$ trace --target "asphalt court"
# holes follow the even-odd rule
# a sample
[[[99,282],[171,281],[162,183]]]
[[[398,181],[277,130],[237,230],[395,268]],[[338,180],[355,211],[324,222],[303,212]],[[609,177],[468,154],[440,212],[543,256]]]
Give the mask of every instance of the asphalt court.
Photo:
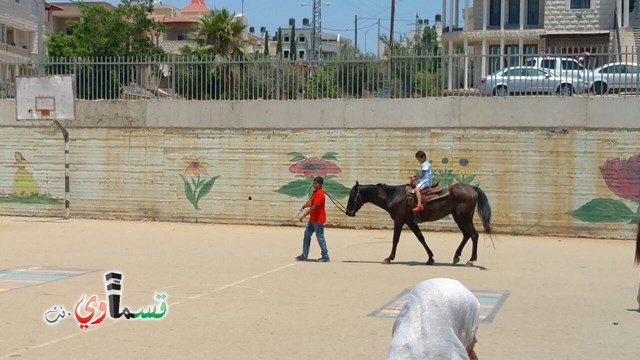
[[[408,229],[402,233],[395,262],[387,266],[380,263],[390,252],[392,230],[326,229],[331,263],[296,262],[293,258],[300,253],[303,223],[288,227],[20,218],[0,218],[0,281],[4,274],[39,281],[0,292],[0,359],[104,359],[106,355],[123,359],[385,359],[395,314],[405,292],[419,282],[432,277],[454,277],[471,289],[486,307],[479,330],[478,357],[498,359],[637,359],[640,322],[636,299],[640,278],[632,260],[634,245],[633,241],[548,237],[495,235],[493,245],[481,235],[476,267],[454,266],[450,262],[461,236],[456,233],[425,232],[426,239],[435,254],[436,265],[426,266],[427,255]],[[80,329],[72,313],[82,294],[106,302],[105,273],[122,273],[122,305],[136,311],[158,304],[154,296],[166,293],[167,314],[157,319],[111,319]],[[45,322],[46,312],[63,306],[68,315],[53,324]],[[310,257],[319,257],[319,250],[314,239]],[[469,247],[463,252],[462,263],[471,255]],[[388,310],[387,317],[373,313]]]

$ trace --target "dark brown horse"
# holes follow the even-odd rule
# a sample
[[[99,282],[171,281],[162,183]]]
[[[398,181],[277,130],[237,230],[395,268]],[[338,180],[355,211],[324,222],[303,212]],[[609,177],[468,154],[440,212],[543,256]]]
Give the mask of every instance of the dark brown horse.
[[[470,237],[473,245],[471,257],[467,265],[473,265],[473,261],[477,260],[478,233],[473,224],[473,215],[477,204],[485,233],[491,235],[491,227],[490,223],[491,209],[485,193],[478,187],[461,184],[454,184],[448,188],[448,195],[427,202],[420,216],[423,221],[435,221],[451,215],[463,234],[463,239],[456,251],[453,260],[454,264],[458,263],[463,249]],[[406,193],[406,185],[390,186],[382,184],[372,185],[361,185],[357,182],[351,190],[346,210],[346,214],[353,217],[365,203],[371,203],[381,208],[389,213],[394,222],[393,243],[391,253],[382,263],[388,264],[395,259],[396,251],[402,229],[405,224],[409,227],[425,249],[429,257],[427,265],[434,264],[433,254],[426,243],[417,223]]]

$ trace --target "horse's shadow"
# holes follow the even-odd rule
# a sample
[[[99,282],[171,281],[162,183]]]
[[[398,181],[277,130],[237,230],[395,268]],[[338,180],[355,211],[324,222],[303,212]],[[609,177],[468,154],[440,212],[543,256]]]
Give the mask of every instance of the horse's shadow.
[[[465,264],[460,264],[444,263],[436,262],[430,265],[427,265],[426,262],[408,261],[395,261],[388,264],[383,265],[393,265],[416,266],[439,267],[457,267],[476,268],[483,271],[488,270],[486,267],[477,265],[468,266]],[[343,263],[368,264],[382,264],[378,261],[369,261],[347,260],[342,260]]]

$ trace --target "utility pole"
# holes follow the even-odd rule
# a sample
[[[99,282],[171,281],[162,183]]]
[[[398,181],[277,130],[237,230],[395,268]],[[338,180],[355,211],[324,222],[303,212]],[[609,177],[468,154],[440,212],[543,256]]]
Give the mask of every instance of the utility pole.
[[[356,13],[355,17],[354,34],[354,46],[357,51],[358,48],[358,17]]]
[[[317,61],[321,60],[322,56],[321,33],[322,29],[321,22],[321,9],[322,5],[321,0],[313,0],[313,11],[312,34],[312,60]]]
[[[377,37],[376,42],[377,40],[377,53],[376,58],[380,59],[380,45],[381,25],[380,20],[378,17],[377,24]]]
[[[43,65],[44,57],[44,28],[44,22],[45,0],[38,0],[37,3],[39,9],[38,24],[37,36],[38,50],[38,75],[43,77],[44,73],[44,69]]]
[[[394,28],[395,8],[395,0],[391,0],[391,7],[390,24],[389,45],[389,55],[390,59],[393,54],[393,50]]]

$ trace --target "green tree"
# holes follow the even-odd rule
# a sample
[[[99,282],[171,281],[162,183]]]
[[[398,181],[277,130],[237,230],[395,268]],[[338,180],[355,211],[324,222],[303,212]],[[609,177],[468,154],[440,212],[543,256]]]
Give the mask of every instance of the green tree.
[[[212,11],[201,16],[196,31],[193,35],[194,40],[198,43],[201,53],[206,53],[213,57],[219,56],[227,60],[243,57],[246,55],[244,48],[245,43],[244,36],[244,32],[247,27],[242,20],[224,8],[216,11]]]
[[[89,6],[79,2],[80,21],[70,21],[67,25],[72,35],[58,33],[52,34],[47,40],[48,56],[53,57],[121,57],[136,56],[145,57],[164,54],[164,51],[153,43],[152,37],[164,29],[163,25],[150,19],[153,8],[153,0],[136,1],[122,0],[122,4],[114,9],[110,10],[99,6]]]
[[[295,24],[291,24],[290,44],[290,59],[294,62],[297,58],[296,38],[295,28]]]
[[[269,34],[268,29],[266,32],[265,30],[264,41],[264,49],[263,53],[266,58],[269,58],[270,55],[269,50]]]
[[[74,74],[77,97],[86,99],[119,98],[121,86],[134,81],[139,81],[138,76],[145,76],[158,73],[158,69],[147,65],[144,71],[140,71],[141,65],[126,65],[96,64],[92,58],[101,57],[149,57],[163,55],[164,51],[153,43],[152,38],[163,30],[163,25],[150,19],[153,7],[153,0],[135,1],[123,0],[121,5],[112,10],[97,6],[88,6],[79,2],[80,21],[70,21],[67,25],[72,35],[57,33],[50,35],[47,40],[48,56],[54,58],[74,58],[73,65],[52,65],[47,67],[48,74]]]
[[[281,58],[283,50],[283,44],[282,33],[282,29],[280,28],[278,28],[277,36],[276,55],[279,58]]]

